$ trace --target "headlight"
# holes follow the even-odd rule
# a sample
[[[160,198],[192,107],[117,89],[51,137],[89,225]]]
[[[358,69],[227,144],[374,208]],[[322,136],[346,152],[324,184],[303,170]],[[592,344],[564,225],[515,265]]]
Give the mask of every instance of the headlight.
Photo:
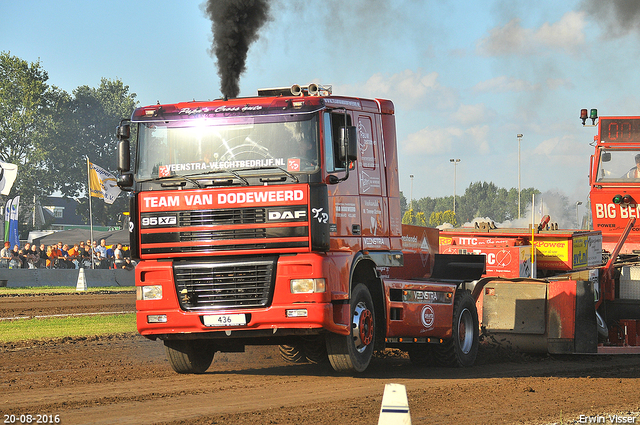
[[[147,318],[147,322],[150,323],[167,323],[167,316],[165,315],[148,315]]]
[[[136,287],[136,296],[137,300],[157,300],[162,299],[162,285],[152,285],[148,286]]]
[[[301,293],[324,293],[326,290],[326,283],[324,277],[319,279],[294,279],[290,280],[290,289],[292,294]]]

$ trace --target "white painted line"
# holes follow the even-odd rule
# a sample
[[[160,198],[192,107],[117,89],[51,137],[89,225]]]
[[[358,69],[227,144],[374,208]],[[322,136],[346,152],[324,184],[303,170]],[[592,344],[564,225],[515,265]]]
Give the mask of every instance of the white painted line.
[[[386,384],[384,390],[379,418],[378,425],[411,425],[411,419],[406,391],[406,387],[401,384]]]

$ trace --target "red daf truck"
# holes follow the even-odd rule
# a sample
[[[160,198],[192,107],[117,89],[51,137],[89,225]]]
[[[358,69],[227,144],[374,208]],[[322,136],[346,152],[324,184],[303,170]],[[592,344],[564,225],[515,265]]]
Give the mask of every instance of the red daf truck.
[[[282,356],[291,361],[320,362],[328,358],[335,371],[365,371],[375,350],[393,346],[408,351],[413,361],[424,362],[434,356],[438,362],[455,366],[473,365],[478,347],[478,320],[471,283],[484,273],[484,256],[438,254],[438,230],[401,225],[394,105],[388,100],[333,96],[329,86],[312,85],[260,90],[256,97],[147,106],[139,108],[118,127],[119,187],[130,192],[131,252],[139,260],[136,270],[138,331],[147,338],[163,340],[172,369],[180,373],[202,373],[210,366],[215,352],[242,352],[246,345],[279,345]],[[135,164],[130,171],[130,125],[137,126]]]

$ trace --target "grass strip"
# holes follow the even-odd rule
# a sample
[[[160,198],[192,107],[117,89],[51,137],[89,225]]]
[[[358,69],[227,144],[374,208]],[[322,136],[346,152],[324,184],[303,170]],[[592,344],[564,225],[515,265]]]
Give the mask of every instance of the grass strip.
[[[5,295],[34,295],[67,294],[79,292],[135,292],[135,286],[121,286],[99,287],[91,287],[87,288],[87,291],[76,291],[76,286],[38,286],[34,287],[0,287],[0,296]]]
[[[137,331],[135,314],[126,314],[83,316],[72,316],[56,318],[41,318],[0,321],[0,342],[12,342],[70,337],[80,337],[135,332]]]

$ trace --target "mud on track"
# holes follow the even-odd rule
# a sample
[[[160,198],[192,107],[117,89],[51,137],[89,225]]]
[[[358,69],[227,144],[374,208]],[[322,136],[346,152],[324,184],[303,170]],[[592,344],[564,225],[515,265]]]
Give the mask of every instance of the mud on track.
[[[0,345],[0,414],[5,415],[36,414],[59,415],[62,424],[133,424],[156,423],[179,424],[315,424],[376,423],[385,383],[400,383],[406,385],[413,424],[478,423],[570,423],[582,415],[599,415],[640,411],[640,356],[528,356],[483,347],[477,366],[467,369],[417,368],[397,352],[387,352],[375,358],[366,373],[355,376],[345,376],[334,373],[328,366],[290,365],[281,361],[275,347],[248,347],[245,354],[217,354],[211,369],[204,375],[176,375],[165,360],[162,343],[147,340],[135,333],[96,338],[65,339]],[[42,315],[59,314],[63,311],[85,312],[135,309],[135,293],[51,296],[49,300],[32,299],[34,307],[26,300],[10,300],[15,305],[37,309]],[[0,310],[5,317],[9,302],[0,296]]]

